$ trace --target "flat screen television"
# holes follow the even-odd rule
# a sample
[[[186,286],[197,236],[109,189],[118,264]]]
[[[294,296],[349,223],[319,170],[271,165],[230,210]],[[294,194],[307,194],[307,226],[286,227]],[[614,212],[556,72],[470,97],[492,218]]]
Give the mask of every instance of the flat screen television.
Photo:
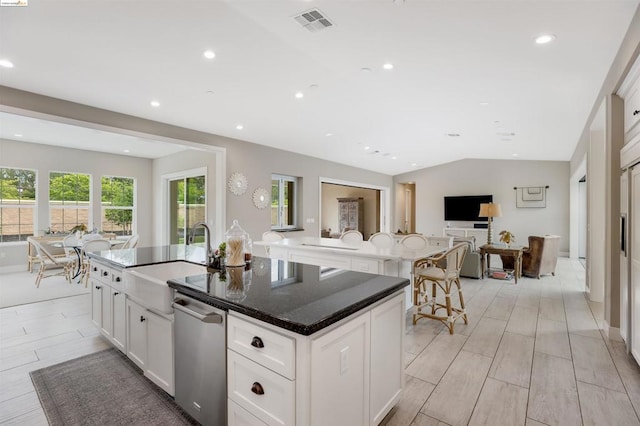
[[[488,203],[493,202],[493,195],[477,195],[472,196],[444,196],[444,221],[486,221],[489,219],[485,217],[478,217],[481,203]]]

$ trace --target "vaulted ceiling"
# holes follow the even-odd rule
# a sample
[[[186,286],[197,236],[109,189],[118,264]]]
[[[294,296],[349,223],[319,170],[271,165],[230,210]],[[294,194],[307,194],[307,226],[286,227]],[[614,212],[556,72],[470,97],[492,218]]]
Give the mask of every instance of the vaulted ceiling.
[[[463,158],[569,160],[639,1],[554,1],[288,0],[169,1],[32,0],[26,7],[0,7],[0,58],[13,62],[13,68],[0,68],[0,84],[7,86],[158,121],[292,151],[392,175]],[[293,17],[316,8],[333,25],[311,32]],[[550,44],[537,44],[534,39],[544,33],[556,37]],[[3,138],[19,131],[28,142],[29,128],[10,131]],[[98,137],[99,146],[87,149],[105,150],[110,145]],[[6,129],[12,118],[4,114],[0,119]],[[214,51],[214,59],[202,56],[206,50]]]

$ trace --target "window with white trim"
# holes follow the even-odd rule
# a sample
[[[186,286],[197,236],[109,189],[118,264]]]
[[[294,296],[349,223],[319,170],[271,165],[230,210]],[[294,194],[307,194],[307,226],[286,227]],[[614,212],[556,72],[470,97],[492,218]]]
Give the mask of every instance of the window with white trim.
[[[91,186],[91,175],[87,174],[59,172],[50,172],[49,177],[49,202],[50,228],[51,232],[71,232],[80,228],[84,230],[91,231],[92,224],[90,218]]]
[[[102,209],[101,220],[101,231],[113,233],[117,235],[133,235],[135,228],[135,180],[132,178],[108,176],[102,176],[101,181],[101,205]]]
[[[35,220],[34,222],[36,201],[36,172],[33,170],[13,168],[0,168],[0,242],[5,242],[24,241],[30,236],[34,236]]]
[[[296,229],[298,227],[297,218],[297,205],[298,199],[297,195],[299,178],[291,176],[272,174],[271,218],[271,228],[274,230]]]

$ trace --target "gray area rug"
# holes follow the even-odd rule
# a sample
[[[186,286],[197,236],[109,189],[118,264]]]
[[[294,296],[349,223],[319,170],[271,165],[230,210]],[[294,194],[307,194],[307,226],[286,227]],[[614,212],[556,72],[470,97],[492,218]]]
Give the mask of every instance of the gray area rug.
[[[197,425],[198,423],[180,408],[171,397],[142,375],[142,371],[117,349],[111,348],[106,350],[31,372],[31,377],[50,425]]]

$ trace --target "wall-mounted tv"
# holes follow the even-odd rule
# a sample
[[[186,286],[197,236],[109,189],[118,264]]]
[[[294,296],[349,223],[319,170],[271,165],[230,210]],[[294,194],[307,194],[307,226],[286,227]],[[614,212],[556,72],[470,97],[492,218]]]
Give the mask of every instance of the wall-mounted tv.
[[[488,203],[493,202],[493,195],[476,195],[472,196],[444,196],[444,221],[486,221],[489,219],[485,217],[478,217],[481,203]]]

